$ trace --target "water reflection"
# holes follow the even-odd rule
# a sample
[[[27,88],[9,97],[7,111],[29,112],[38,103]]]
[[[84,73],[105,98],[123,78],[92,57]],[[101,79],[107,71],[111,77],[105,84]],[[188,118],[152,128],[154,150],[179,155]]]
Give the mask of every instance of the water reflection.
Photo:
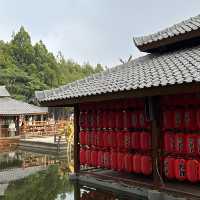
[[[119,195],[103,190],[99,190],[94,188],[90,188],[85,186],[80,186],[78,183],[74,184],[70,183],[68,174],[73,170],[72,162],[71,158],[62,158],[58,159],[58,157],[47,155],[37,154],[29,152],[16,151],[8,153],[0,154],[0,199],[5,200],[118,200],[136,199]],[[5,182],[2,182],[2,176],[9,176],[6,182],[6,177],[4,177]],[[20,178],[19,173],[26,174]],[[1,189],[1,185],[4,190],[2,193]],[[10,178],[9,175],[12,171],[12,175]],[[29,174],[27,173],[28,169],[31,173]],[[38,169],[35,172],[34,169]],[[15,173],[14,171],[19,170]]]
[[[72,200],[73,187],[70,183],[66,174],[60,173],[59,166],[57,165],[51,165],[53,166],[49,166],[47,170],[37,173],[28,177],[24,179],[13,182],[10,183],[6,191],[5,190],[4,200],[52,200],[59,199],[61,200],[68,199],[67,196],[72,196],[70,197]]]

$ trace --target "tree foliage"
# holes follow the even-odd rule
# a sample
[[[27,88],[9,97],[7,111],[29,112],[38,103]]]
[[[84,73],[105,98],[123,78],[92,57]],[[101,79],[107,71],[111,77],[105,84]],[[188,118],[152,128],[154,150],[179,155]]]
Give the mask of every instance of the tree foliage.
[[[48,89],[62,85],[66,84],[75,80],[83,78],[94,73],[100,72],[104,69],[101,64],[97,64],[96,67],[92,66],[88,63],[81,65],[77,63],[72,60],[66,60],[60,51],[57,56],[54,56],[53,53],[49,52],[44,43],[41,40],[33,45],[29,33],[22,26],[19,31],[15,34],[13,34],[11,41],[8,42],[0,41],[0,85],[6,85],[13,97],[27,101],[33,97],[35,90],[41,90]]]

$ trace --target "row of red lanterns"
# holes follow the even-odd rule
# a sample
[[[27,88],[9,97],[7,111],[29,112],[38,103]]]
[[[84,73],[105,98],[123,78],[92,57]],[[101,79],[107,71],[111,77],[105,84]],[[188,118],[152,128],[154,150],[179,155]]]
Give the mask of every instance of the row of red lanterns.
[[[115,110],[88,110],[86,111],[81,111],[80,113],[79,122],[80,128],[85,130],[86,129],[128,129],[132,128],[139,129],[146,129],[150,128],[150,124],[148,120],[146,118],[144,111],[142,110],[137,111],[121,110],[113,111]]]
[[[200,155],[200,134],[191,134],[179,133],[165,132],[164,135],[164,151],[170,153],[181,153],[196,154]]]
[[[110,110],[108,109],[114,110],[123,109],[121,110],[130,109],[144,109],[145,103],[144,98],[130,98],[128,99],[111,100],[109,101],[101,101],[100,103],[92,102],[86,103],[82,103],[80,106],[80,110],[84,111],[93,110]]]
[[[196,130],[200,129],[200,109],[177,109],[177,108],[173,110],[168,110],[163,112],[163,129],[174,129],[185,130],[183,129],[190,130]]]
[[[170,95],[161,97],[161,105],[164,106],[174,107],[179,106],[192,105],[197,106],[195,105],[200,105],[200,96],[197,92],[196,94],[188,94],[174,95]]]
[[[81,165],[84,165],[96,167],[110,169],[117,171],[122,171],[131,173],[135,173],[147,175],[151,175],[152,173],[152,161],[151,156],[147,155],[135,154],[125,153],[119,152],[99,151],[87,149],[82,148],[80,151],[80,161]]]
[[[101,148],[105,148],[122,149],[120,150],[127,149],[133,149],[150,150],[151,148],[151,133],[149,132],[144,131],[140,132],[117,131],[81,131],[80,134],[80,144],[82,145],[93,146]]]
[[[180,181],[184,181],[187,180],[193,183],[200,181],[200,163],[198,160],[192,159],[187,160],[182,158],[166,157],[164,160],[164,174],[166,178],[171,179],[175,179]]]

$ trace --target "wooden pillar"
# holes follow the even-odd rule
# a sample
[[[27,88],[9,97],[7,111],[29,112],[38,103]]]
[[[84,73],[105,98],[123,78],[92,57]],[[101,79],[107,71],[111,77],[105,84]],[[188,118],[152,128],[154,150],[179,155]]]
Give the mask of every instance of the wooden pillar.
[[[21,133],[20,134],[20,129],[19,122],[20,116],[16,116],[16,135],[20,135]]]
[[[151,121],[152,129],[152,149],[153,167],[153,178],[155,186],[158,187],[162,185],[163,183],[160,170],[160,159],[161,151],[162,137],[160,123],[161,125],[161,121],[160,102],[160,98],[156,96],[154,97],[150,97],[148,98],[149,106],[149,113]]]
[[[3,123],[3,119],[0,115],[0,139],[2,136],[2,127]]]
[[[80,163],[79,154],[80,150],[79,137],[79,133],[80,129],[79,124],[79,104],[75,104],[74,107],[74,173],[78,173],[80,170]]]
[[[80,190],[80,186],[77,181],[74,183],[74,200],[80,200],[80,196],[81,194]]]

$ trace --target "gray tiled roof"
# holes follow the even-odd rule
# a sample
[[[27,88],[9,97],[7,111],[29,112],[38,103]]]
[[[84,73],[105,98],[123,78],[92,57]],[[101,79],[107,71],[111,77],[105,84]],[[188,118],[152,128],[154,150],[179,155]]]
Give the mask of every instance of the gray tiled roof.
[[[145,45],[150,43],[155,42],[168,38],[177,37],[175,36],[182,35],[188,33],[192,31],[196,31],[196,30],[200,29],[200,15],[193,17],[172,26],[161,31],[146,36],[138,37],[134,37],[134,39],[136,46],[140,46]]]
[[[9,97],[10,95],[5,86],[0,86],[0,97]]]
[[[192,47],[162,54],[149,54],[145,56],[141,57],[123,65],[118,66],[110,69],[104,72],[93,75],[81,80],[79,80],[55,89],[36,92],[36,98],[41,102],[45,101],[49,101],[61,99],[70,99],[79,97],[97,95],[114,92],[147,88],[162,86],[195,82],[200,82],[200,46]]]
[[[13,115],[30,114],[44,114],[48,112],[48,109],[45,107],[40,107],[36,106],[20,101],[18,101],[9,97],[4,97],[0,98],[0,115]]]

